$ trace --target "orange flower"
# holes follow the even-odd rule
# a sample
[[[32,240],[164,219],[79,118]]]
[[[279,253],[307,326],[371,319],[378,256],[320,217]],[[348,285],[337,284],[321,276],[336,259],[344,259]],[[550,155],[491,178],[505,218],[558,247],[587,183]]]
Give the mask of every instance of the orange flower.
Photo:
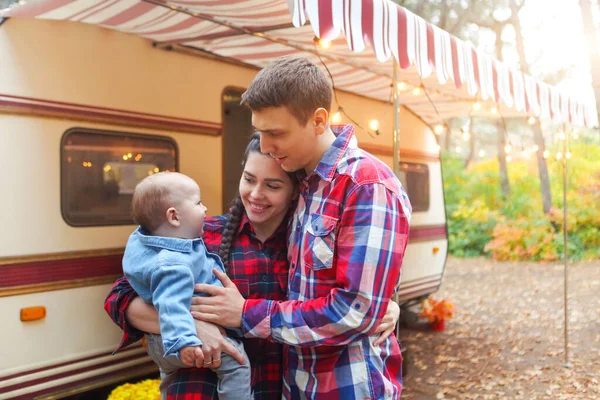
[[[422,304],[423,310],[420,315],[422,317],[428,319],[430,323],[443,320],[452,318],[455,307],[452,303],[450,299],[445,299],[438,301],[431,297],[427,298],[429,299],[423,300]]]

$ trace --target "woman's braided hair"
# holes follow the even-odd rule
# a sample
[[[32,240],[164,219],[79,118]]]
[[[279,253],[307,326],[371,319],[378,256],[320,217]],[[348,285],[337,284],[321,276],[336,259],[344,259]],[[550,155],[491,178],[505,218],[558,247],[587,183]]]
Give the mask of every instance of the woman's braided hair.
[[[218,254],[221,259],[226,270],[229,270],[229,264],[231,248],[233,242],[240,222],[245,211],[241,198],[239,195],[233,200],[229,213],[227,215],[227,220],[223,231],[220,246],[219,244]],[[244,166],[248,158],[250,153],[257,153],[261,154],[260,147],[260,135],[256,132],[252,136],[250,141],[247,146],[244,154],[244,158],[241,165]]]
[[[235,239],[240,222],[245,212],[245,209],[241,197],[238,195],[232,202],[231,208],[230,208],[222,235],[221,242],[218,250],[218,254],[222,261],[226,271],[229,269],[229,264],[232,244]],[[256,153],[261,154],[260,141],[260,134],[256,131],[252,136],[247,146],[244,154],[244,158],[242,162],[242,166],[245,166],[248,158],[251,153]],[[293,172],[286,172],[294,184],[296,183],[296,174]]]

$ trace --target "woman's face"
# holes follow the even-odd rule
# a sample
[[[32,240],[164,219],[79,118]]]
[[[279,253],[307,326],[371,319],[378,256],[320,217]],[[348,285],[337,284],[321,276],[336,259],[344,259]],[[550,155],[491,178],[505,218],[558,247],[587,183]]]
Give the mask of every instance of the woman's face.
[[[239,192],[248,217],[254,228],[258,228],[269,231],[269,235],[273,234],[284,218],[294,195],[294,185],[291,179],[273,158],[256,152],[251,152],[246,161],[239,185]]]

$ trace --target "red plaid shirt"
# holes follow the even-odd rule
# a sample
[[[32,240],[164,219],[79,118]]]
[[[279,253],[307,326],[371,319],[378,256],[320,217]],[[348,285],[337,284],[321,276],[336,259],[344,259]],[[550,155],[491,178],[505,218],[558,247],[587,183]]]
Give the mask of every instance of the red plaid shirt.
[[[239,226],[237,236],[232,246],[230,265],[228,275],[236,285],[243,296],[248,299],[261,299],[282,300],[286,298],[288,275],[286,244],[287,232],[287,219],[283,221],[273,236],[263,243],[257,239],[245,214]],[[242,339],[251,364],[251,382],[254,393],[254,399],[280,399],[282,395],[282,345],[265,339]],[[184,368],[179,370],[173,383],[168,388],[168,400],[200,400],[217,399],[217,378],[211,369]],[[105,302],[104,308],[112,319],[125,332],[117,351],[142,338],[145,333],[127,325],[124,311],[133,299],[137,296],[125,278],[120,278],[113,286]],[[204,242],[210,252],[217,253],[226,219],[222,216],[205,219]]]

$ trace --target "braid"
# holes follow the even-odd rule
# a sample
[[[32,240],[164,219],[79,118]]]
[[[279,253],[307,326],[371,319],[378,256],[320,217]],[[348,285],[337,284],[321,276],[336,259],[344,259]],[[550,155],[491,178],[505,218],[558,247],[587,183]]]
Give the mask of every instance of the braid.
[[[229,269],[230,254],[233,241],[236,235],[238,227],[245,210],[240,196],[238,195],[232,203],[232,206],[228,215],[226,224],[223,231],[220,246],[219,244],[218,254],[222,261],[226,271]]]

